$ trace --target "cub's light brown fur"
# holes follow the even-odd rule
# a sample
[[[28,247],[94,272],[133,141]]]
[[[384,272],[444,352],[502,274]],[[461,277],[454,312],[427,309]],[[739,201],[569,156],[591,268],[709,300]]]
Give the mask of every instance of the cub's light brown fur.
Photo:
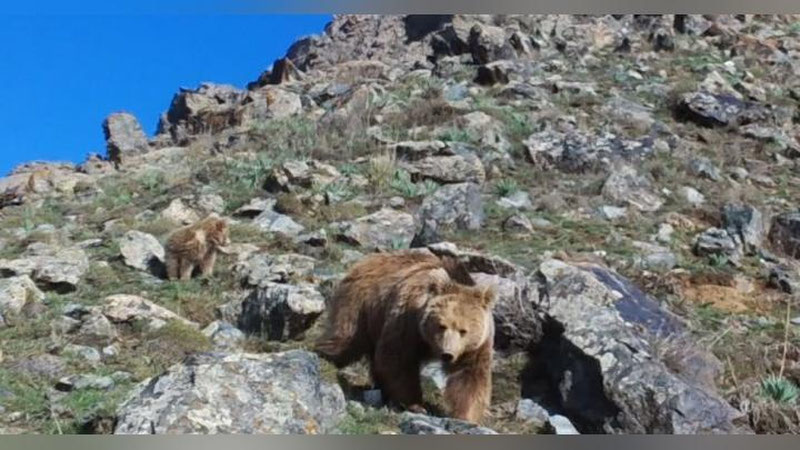
[[[459,268],[452,260],[442,259],[430,253],[406,250],[392,253],[380,253],[369,256],[355,264],[334,293],[329,310],[329,320],[325,333],[317,343],[316,350],[340,368],[365,356],[369,358],[371,373],[374,381],[390,401],[412,410],[421,410],[422,396],[420,377],[421,363],[433,359],[441,359],[447,376],[444,398],[448,415],[478,423],[488,407],[491,395],[491,366],[493,354],[494,325],[491,310],[494,299],[494,289],[466,285],[474,284],[466,271]]]
[[[170,280],[189,280],[195,268],[199,266],[202,276],[210,276],[213,272],[218,252],[224,252],[224,247],[230,244],[228,223],[213,213],[205,218],[191,225],[180,228],[171,234],[166,245],[166,259],[167,275]]]

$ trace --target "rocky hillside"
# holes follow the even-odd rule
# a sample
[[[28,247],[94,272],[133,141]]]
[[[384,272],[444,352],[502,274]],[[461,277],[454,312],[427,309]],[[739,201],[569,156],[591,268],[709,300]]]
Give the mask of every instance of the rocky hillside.
[[[800,431],[800,22],[799,16],[352,16],[337,16],[323,34],[299,41],[244,90],[210,83],[177,92],[152,139],[129,113],[112,113],[102,125],[109,149],[79,165],[38,162],[22,165],[0,182],[0,433],[794,433]],[[327,295],[348,266],[368,252],[409,247],[457,255],[480,281],[499,285],[494,388],[490,415],[480,427],[439,417],[441,373],[434,365],[424,369],[431,417],[386,408],[362,364],[338,371],[308,351],[324,316]],[[212,212],[231,218],[233,244],[211,279],[172,283],[163,279],[164,241],[170,231]]]

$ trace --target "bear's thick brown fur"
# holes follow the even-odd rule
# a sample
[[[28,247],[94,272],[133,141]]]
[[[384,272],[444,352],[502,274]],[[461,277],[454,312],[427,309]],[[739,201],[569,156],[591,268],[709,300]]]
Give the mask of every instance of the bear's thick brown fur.
[[[167,275],[170,280],[189,280],[195,268],[199,266],[202,276],[210,276],[213,272],[218,252],[224,252],[224,247],[230,244],[228,222],[213,213],[207,217],[193,224],[178,229],[169,236],[166,247],[166,259]]]
[[[449,416],[478,423],[487,409],[491,395],[491,368],[493,353],[494,324],[492,316],[495,289],[475,287],[468,272],[451,259],[441,258],[426,251],[406,250],[397,252],[373,254],[356,263],[334,292],[329,309],[329,319],[325,333],[316,346],[317,352],[340,368],[366,355],[369,359],[372,378],[388,400],[411,410],[421,410],[422,396],[420,373],[422,362],[440,359],[448,377],[443,400]]]

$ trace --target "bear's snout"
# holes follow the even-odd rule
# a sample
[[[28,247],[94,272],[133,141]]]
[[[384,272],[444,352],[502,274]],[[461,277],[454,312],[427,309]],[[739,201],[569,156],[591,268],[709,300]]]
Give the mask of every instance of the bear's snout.
[[[445,363],[450,363],[454,361],[455,357],[453,354],[449,353],[443,353],[441,356],[442,361]]]

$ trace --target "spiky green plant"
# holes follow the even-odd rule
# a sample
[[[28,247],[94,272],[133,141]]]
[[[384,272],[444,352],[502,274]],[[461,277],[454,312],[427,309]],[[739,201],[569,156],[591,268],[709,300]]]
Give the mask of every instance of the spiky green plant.
[[[509,178],[505,178],[496,182],[495,186],[494,186],[496,194],[501,197],[505,197],[517,191],[518,187],[516,180]]]
[[[771,375],[761,381],[761,389],[762,395],[780,404],[794,404],[800,396],[800,389],[791,381],[782,376]]]

